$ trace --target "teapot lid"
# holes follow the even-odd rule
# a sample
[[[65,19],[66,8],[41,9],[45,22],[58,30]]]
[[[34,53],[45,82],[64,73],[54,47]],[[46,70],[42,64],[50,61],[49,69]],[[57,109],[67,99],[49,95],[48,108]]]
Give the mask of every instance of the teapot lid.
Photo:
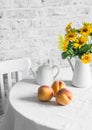
[[[43,68],[50,68],[50,65],[49,65],[45,63],[44,62],[41,66],[40,65],[38,69]]]
[[[52,63],[50,59],[47,59],[47,61],[43,63],[42,67],[43,66],[51,66]]]
[[[38,71],[50,70],[51,68],[51,66],[47,63],[43,63],[40,67],[39,65]]]
[[[52,63],[50,59],[47,59],[46,62],[45,62],[41,65],[38,67],[38,71],[49,70],[51,69],[51,63]]]

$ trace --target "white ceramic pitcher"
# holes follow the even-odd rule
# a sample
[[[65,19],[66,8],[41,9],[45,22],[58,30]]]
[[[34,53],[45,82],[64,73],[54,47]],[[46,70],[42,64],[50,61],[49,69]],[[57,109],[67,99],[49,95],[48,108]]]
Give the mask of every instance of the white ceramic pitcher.
[[[72,68],[73,72],[72,84],[73,86],[82,88],[87,87],[91,87],[92,85],[92,80],[90,67],[89,63],[87,64],[83,64],[79,58],[76,59],[74,70],[73,67],[73,66],[70,60],[68,59],[69,62]]]
[[[51,85],[56,77],[59,73],[59,69],[58,66],[52,66],[52,67],[49,65],[44,64],[40,66],[39,67],[35,73],[33,70],[31,70],[33,75],[36,80],[36,82],[40,85]]]

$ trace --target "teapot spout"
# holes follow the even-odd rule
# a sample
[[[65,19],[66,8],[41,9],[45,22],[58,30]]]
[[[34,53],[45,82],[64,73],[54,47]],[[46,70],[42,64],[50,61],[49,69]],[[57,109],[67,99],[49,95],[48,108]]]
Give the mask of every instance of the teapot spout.
[[[72,70],[73,72],[74,70],[74,68],[70,59],[68,57],[67,59],[68,61]]]
[[[36,78],[36,73],[31,69],[33,68],[30,69],[34,78]]]

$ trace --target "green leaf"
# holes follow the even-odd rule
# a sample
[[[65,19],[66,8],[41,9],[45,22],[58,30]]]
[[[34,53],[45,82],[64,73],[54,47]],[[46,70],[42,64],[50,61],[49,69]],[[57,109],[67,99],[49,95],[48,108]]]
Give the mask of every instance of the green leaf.
[[[70,49],[65,52],[62,53],[62,58],[64,59],[68,57],[72,58],[73,56],[74,58],[75,54],[73,50],[72,49],[71,47]]]
[[[92,45],[90,44],[86,44],[80,48],[80,52],[81,54],[86,53],[91,49]]]
[[[71,47],[67,52],[70,58],[74,57],[75,55],[75,53],[73,49]]]
[[[63,52],[61,55],[63,59],[67,58],[68,56],[67,52]]]
[[[91,46],[89,50],[90,53],[92,53],[92,43]]]
[[[69,41],[68,48],[69,49],[73,48],[73,44],[74,42]]]

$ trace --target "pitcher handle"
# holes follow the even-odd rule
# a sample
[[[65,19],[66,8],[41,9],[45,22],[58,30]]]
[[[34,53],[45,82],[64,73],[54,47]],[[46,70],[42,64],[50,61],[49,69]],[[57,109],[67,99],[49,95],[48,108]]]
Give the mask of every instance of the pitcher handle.
[[[54,80],[56,78],[60,71],[59,67],[55,65],[51,68],[54,69],[52,70],[57,69],[57,71],[55,75],[54,76]]]
[[[74,68],[70,59],[71,58],[67,58],[68,61],[72,70],[73,72],[74,70]]]

